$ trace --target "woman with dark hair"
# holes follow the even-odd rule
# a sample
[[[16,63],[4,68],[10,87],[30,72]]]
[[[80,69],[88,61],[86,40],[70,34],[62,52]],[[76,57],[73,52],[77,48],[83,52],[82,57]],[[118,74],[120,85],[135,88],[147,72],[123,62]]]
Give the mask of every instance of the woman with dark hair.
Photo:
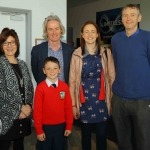
[[[108,114],[110,115],[111,111],[111,106],[110,101],[112,96],[111,87],[115,77],[115,72],[113,58],[110,49],[104,49],[100,44],[100,33],[98,27],[95,22],[91,21],[87,21],[81,28],[80,41],[81,47],[75,50],[72,56],[70,67],[69,85],[72,98],[72,106],[74,118],[76,119],[80,118],[81,125],[82,141],[82,146],[83,150],[91,150],[91,129],[94,125],[96,133],[96,150],[106,150],[107,145],[106,140],[106,129]]]
[[[31,124],[30,120],[32,111],[33,91],[33,87],[27,66],[24,61],[21,60],[17,58],[19,54],[20,45],[19,42],[18,36],[14,29],[4,28],[1,33],[0,36],[0,150],[9,150],[10,145],[12,140],[13,142],[14,140],[13,149],[14,150],[24,150],[24,146],[23,143],[24,137],[30,135],[31,133]]]

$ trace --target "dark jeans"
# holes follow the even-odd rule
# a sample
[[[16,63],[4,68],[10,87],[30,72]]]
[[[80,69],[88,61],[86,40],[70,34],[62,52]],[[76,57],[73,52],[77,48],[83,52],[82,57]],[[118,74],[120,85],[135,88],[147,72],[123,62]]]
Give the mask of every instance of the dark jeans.
[[[107,121],[103,121],[105,122],[95,123],[81,123],[81,127],[82,139],[82,149],[85,150],[91,150],[91,130],[93,126],[94,126],[96,134],[96,150],[106,150],[107,146],[106,139],[106,131]]]
[[[136,150],[150,150],[150,100],[124,100],[122,99],[118,96],[114,94],[112,100],[112,113],[114,124],[116,128],[117,136],[118,140],[118,144],[119,150],[133,150],[131,135],[132,134],[130,133],[134,133],[136,148]],[[133,132],[132,132],[132,128],[135,131]]]
[[[24,138],[21,138],[14,140],[13,146],[13,150],[24,150],[24,143],[23,145]],[[9,150],[11,144],[11,140],[0,140],[0,150]]]
[[[43,129],[44,131],[46,136],[46,140],[44,141],[39,141],[38,139],[37,148],[39,150],[65,150],[65,138],[64,134],[65,128],[66,126],[64,122],[63,124],[55,125],[43,125]]]

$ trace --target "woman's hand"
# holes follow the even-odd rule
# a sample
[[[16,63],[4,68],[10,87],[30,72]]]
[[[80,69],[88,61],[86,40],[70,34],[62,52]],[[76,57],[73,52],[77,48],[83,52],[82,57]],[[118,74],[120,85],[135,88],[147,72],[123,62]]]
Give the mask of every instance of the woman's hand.
[[[40,141],[45,141],[46,137],[44,132],[43,134],[41,134],[37,135],[37,139]]]
[[[22,105],[21,111],[26,117],[30,115],[32,111],[32,109],[30,105],[26,104],[27,105]]]
[[[65,136],[69,136],[70,133],[71,135],[71,130],[65,130],[64,135]]]
[[[76,107],[72,107],[73,115],[74,119],[79,119],[80,115],[78,109]]]
[[[19,119],[25,119],[26,117],[26,115],[23,115],[25,114],[21,112],[19,116]]]

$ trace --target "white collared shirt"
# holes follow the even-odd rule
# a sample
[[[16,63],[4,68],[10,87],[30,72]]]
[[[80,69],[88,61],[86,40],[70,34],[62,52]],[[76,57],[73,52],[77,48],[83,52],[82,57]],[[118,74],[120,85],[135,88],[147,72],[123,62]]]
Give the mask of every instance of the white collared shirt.
[[[52,82],[47,78],[45,80],[47,85],[49,86],[47,87],[53,86],[50,84],[56,84],[56,87],[58,87],[58,77],[57,79],[54,83]]]

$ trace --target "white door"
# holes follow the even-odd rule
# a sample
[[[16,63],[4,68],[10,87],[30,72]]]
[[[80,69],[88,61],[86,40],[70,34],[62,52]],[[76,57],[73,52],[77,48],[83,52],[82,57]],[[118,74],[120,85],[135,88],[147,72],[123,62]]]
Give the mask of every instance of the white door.
[[[3,15],[0,11],[0,34],[2,30],[2,29],[6,27],[11,28],[9,29],[14,29],[17,33],[19,38],[20,44],[20,54],[18,58],[22,59],[22,60],[26,61],[26,15],[24,14],[19,15],[23,18],[23,21],[18,21],[10,20],[10,15]]]

